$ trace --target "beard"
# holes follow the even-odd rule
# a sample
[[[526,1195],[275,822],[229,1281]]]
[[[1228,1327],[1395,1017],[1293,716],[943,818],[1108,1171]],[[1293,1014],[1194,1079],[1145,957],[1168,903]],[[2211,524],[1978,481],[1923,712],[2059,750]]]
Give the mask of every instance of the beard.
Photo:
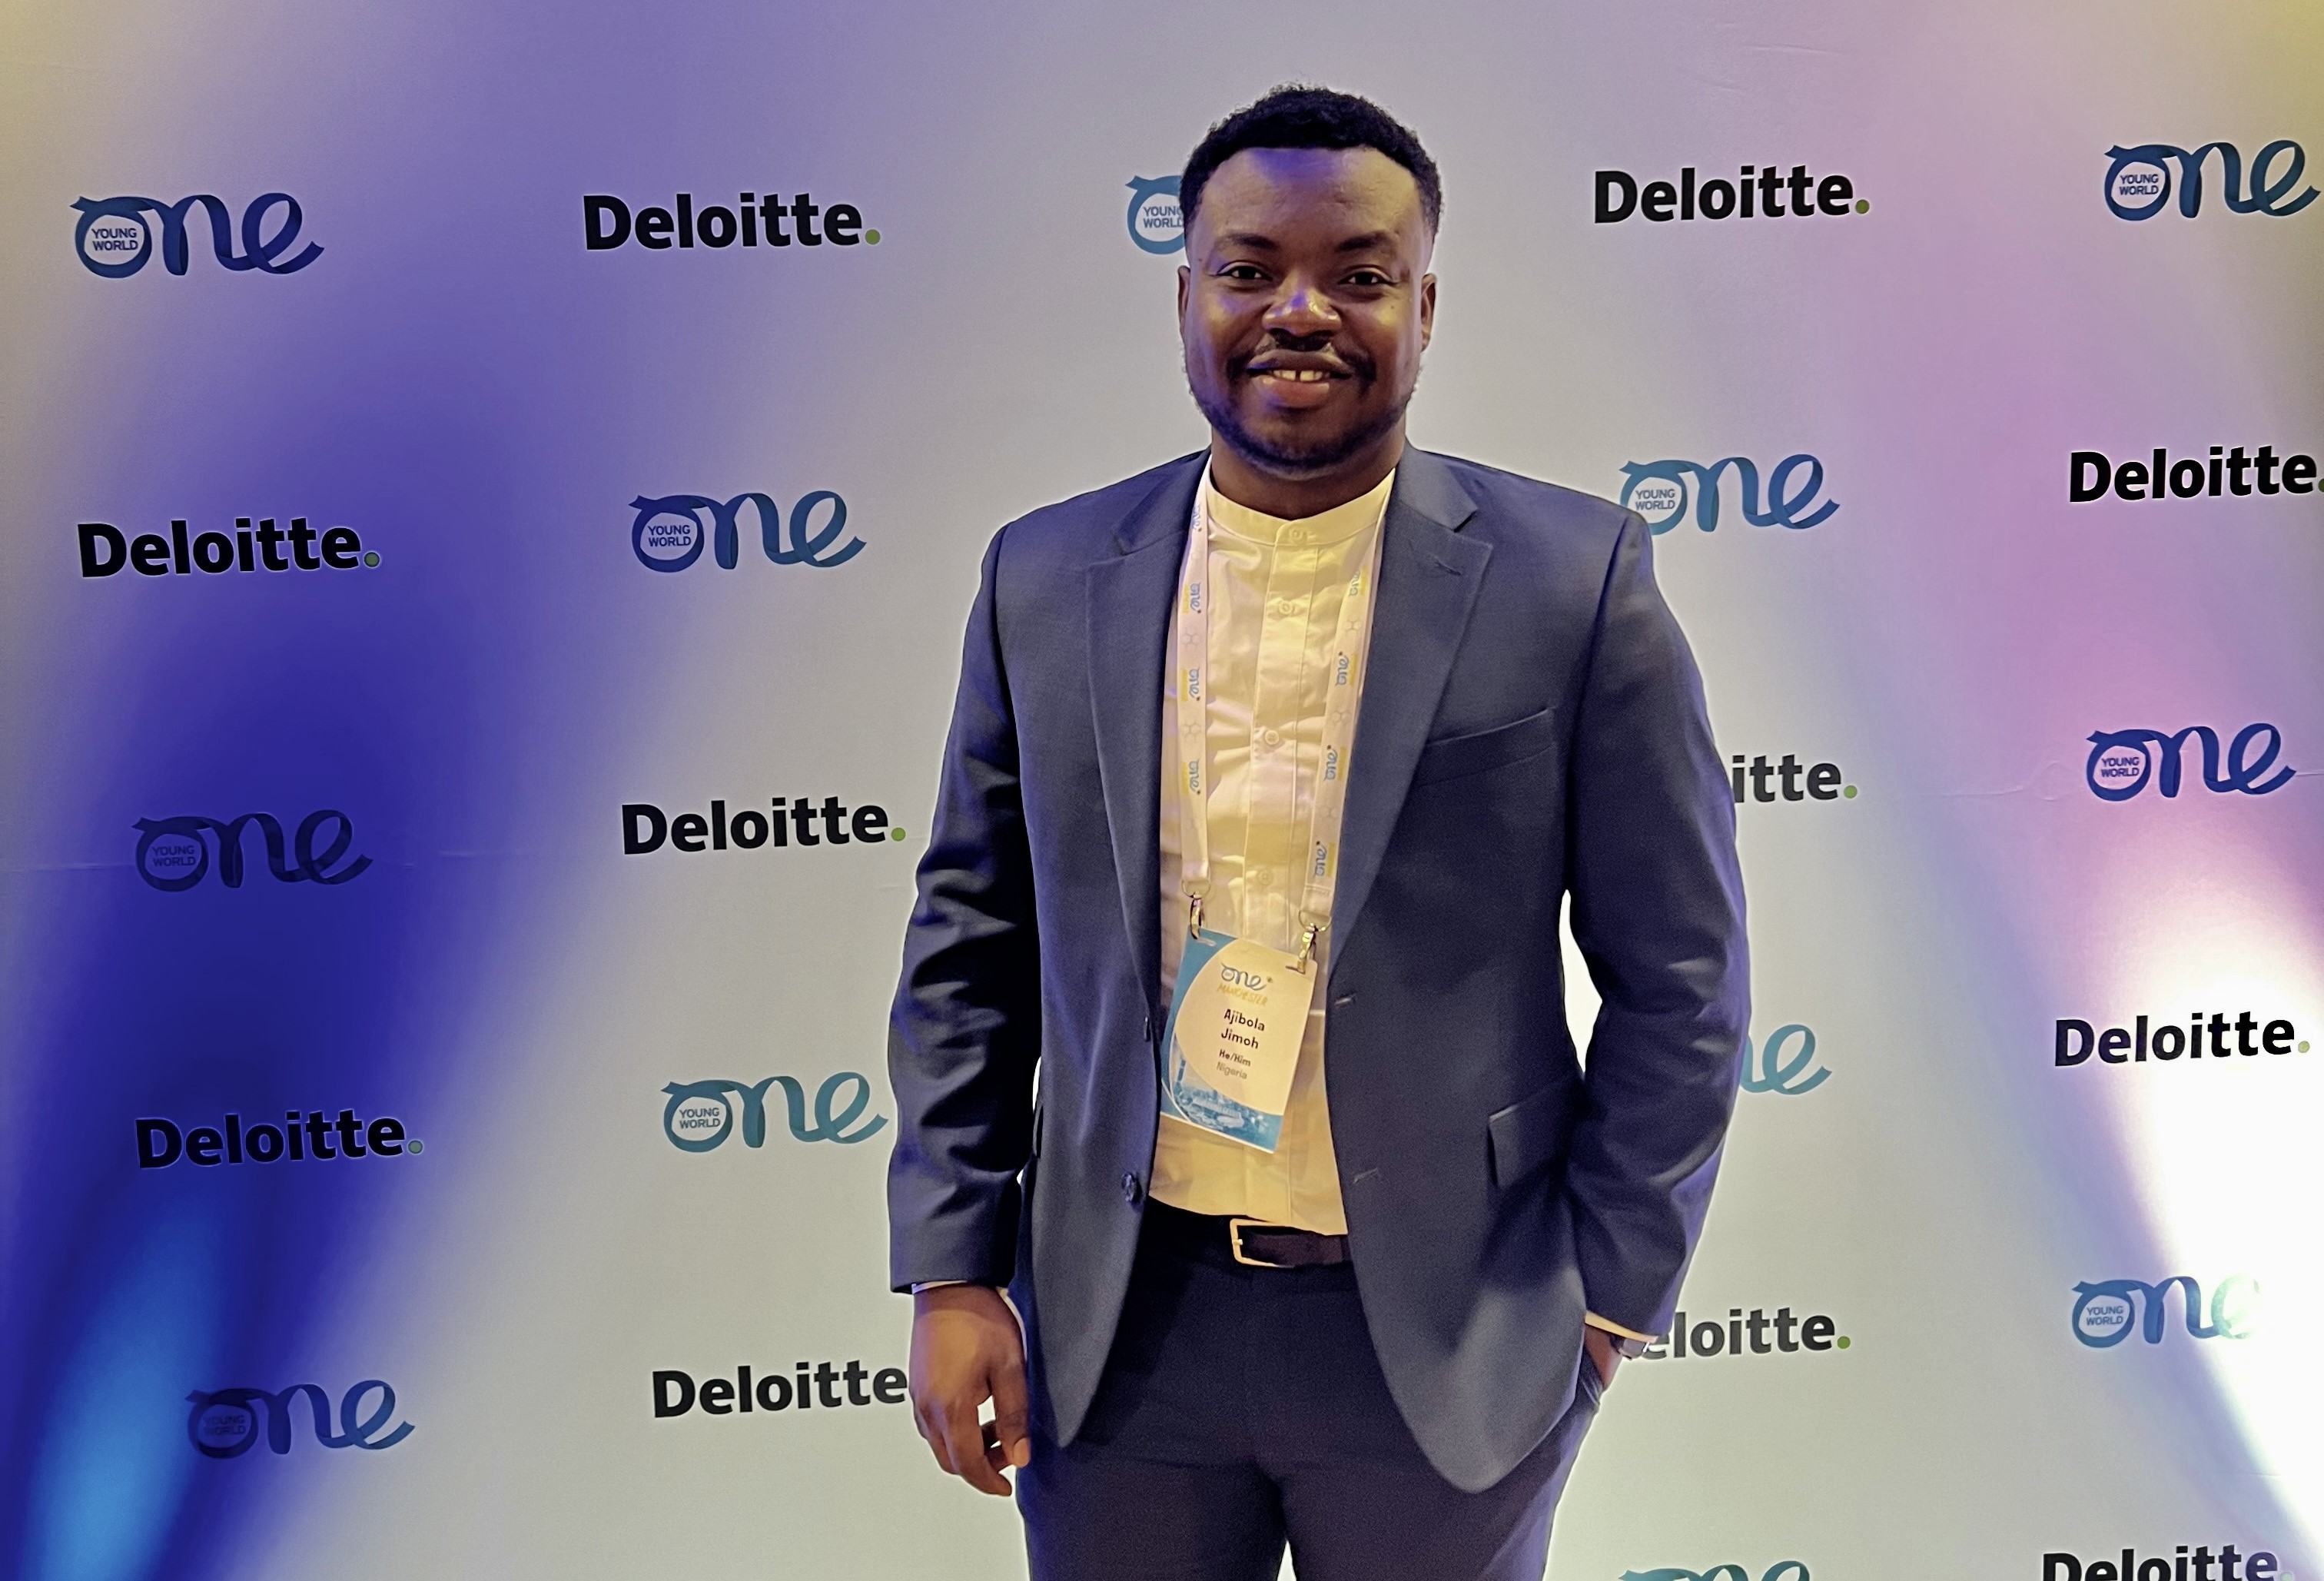
[[[1325,475],[1342,467],[1379,441],[1401,421],[1413,393],[1356,427],[1334,434],[1286,443],[1273,442],[1252,432],[1242,421],[1231,399],[1207,394],[1190,383],[1190,393],[1202,414],[1231,450],[1258,469],[1283,477],[1302,478]],[[1237,371],[1230,378],[1239,380],[1242,375]]]

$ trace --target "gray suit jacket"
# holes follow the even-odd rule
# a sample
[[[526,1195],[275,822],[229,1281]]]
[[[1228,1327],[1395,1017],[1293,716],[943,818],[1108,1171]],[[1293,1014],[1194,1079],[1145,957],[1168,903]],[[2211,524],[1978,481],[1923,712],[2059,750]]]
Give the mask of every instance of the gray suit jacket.
[[[1731,796],[1687,645],[1655,586],[1644,522],[1604,501],[1470,463],[1408,448],[1388,507],[1375,629],[1351,769],[1328,983],[1327,1096],[1357,1280],[1379,1358],[1405,1419],[1434,1466],[1462,1489],[1489,1487],[1538,1444],[1572,1400],[1584,1308],[1640,1332],[1665,1328],[1707,1206],[1733,1100],[1748,1012],[1748,970]],[[987,549],[890,1030],[890,1076],[899,1114],[889,1188],[894,1286],[948,1279],[1008,1286],[1027,1319],[1036,1411],[1061,1443],[1078,1431],[1104,1366],[1131,1267],[1157,1123],[1159,702],[1167,630],[1202,457],[1193,455],[1007,525]],[[1570,888],[1575,936],[1603,999],[1584,1076],[1564,1019],[1558,913]]]

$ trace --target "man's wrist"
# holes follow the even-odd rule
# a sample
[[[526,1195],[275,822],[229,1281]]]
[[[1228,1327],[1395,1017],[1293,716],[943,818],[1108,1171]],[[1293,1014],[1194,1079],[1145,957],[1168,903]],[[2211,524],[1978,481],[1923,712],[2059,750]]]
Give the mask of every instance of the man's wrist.
[[[1585,1312],[1584,1319],[1585,1325],[1604,1334],[1618,1354],[1626,1357],[1636,1357],[1653,1345],[1661,1343],[1661,1336],[1643,1333],[1613,1322],[1593,1312]]]

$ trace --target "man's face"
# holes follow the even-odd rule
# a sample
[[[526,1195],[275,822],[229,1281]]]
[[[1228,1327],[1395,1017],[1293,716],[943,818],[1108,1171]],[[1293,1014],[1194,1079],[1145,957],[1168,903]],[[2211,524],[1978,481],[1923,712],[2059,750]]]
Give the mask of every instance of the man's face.
[[[1288,479],[1324,475],[1357,458],[1397,426],[1412,394],[1433,319],[1436,282],[1425,271],[1432,243],[1414,176],[1375,149],[1249,149],[1230,156],[1203,190],[1179,280],[1182,338],[1189,384],[1202,413],[1231,448],[1257,468]]]

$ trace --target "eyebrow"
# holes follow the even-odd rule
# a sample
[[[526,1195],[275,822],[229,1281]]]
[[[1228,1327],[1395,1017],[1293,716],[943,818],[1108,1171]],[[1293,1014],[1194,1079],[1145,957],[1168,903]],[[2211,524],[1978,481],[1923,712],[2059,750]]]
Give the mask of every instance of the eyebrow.
[[[1383,248],[1393,249],[1397,239],[1392,232],[1380,230],[1352,236],[1336,245],[1334,251],[1340,254],[1358,253]],[[1281,244],[1260,233],[1224,233],[1218,239],[1219,244],[1233,248],[1274,252],[1281,250]]]

